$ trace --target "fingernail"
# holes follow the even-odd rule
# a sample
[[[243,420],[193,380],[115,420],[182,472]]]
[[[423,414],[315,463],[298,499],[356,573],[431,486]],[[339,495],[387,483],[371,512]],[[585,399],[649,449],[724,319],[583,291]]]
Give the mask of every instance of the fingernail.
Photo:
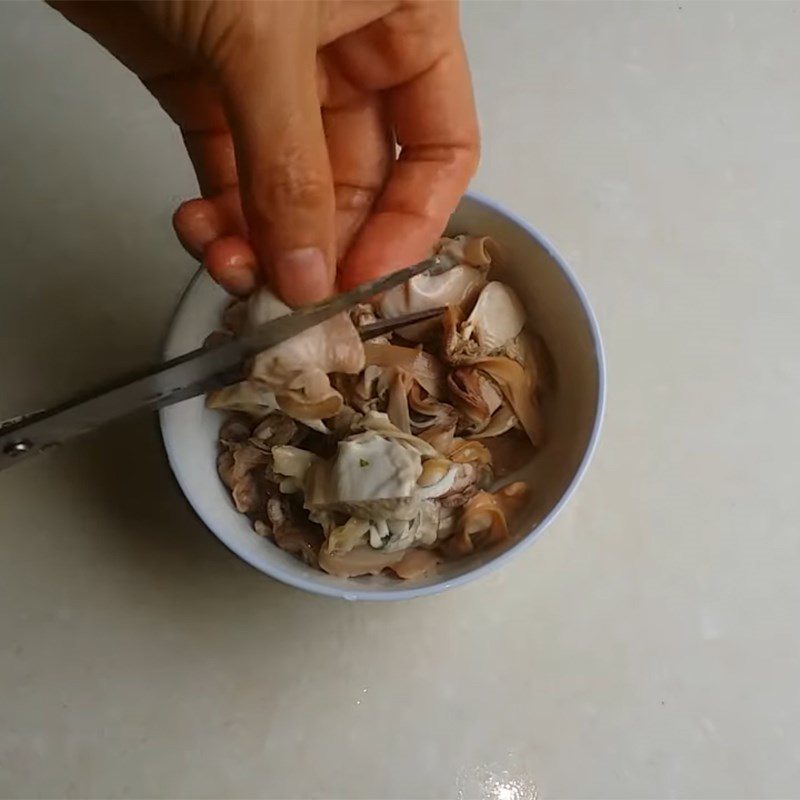
[[[220,281],[224,288],[232,294],[239,296],[247,296],[255,289],[255,277],[253,271],[244,268],[236,267],[232,267],[222,273],[220,277]]]
[[[242,296],[249,294],[255,288],[256,280],[256,261],[254,253],[248,244],[238,237],[232,236],[217,239],[206,248],[203,259],[204,266],[212,277],[230,293]]]
[[[299,306],[323,300],[331,295],[333,288],[332,278],[321,249],[314,247],[306,247],[286,252],[278,256],[273,263],[272,278],[277,292],[285,302],[292,306]]]

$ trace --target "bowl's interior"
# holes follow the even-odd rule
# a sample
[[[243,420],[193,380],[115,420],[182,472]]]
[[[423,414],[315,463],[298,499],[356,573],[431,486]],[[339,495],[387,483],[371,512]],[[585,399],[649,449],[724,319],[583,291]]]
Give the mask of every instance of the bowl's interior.
[[[247,518],[236,511],[216,472],[216,444],[221,415],[206,408],[200,396],[161,411],[161,424],[170,463],[185,494],[206,524],[227,546],[259,570],[304,589],[352,598],[363,597],[411,596],[458,583],[530,540],[551,516],[574,483],[589,450],[599,419],[602,389],[599,344],[585,301],[554,253],[527,226],[482,200],[468,196],[460,203],[447,232],[489,235],[499,244],[501,265],[496,276],[515,288],[529,313],[531,328],[543,336],[555,364],[555,387],[545,403],[546,441],[522,475],[532,487],[529,505],[516,521],[513,540],[500,548],[443,565],[437,574],[420,581],[402,582],[388,576],[340,579],[312,569],[253,532]],[[166,344],[166,357],[174,357],[199,346],[207,334],[217,326],[227,295],[203,273],[198,274],[180,302]]]

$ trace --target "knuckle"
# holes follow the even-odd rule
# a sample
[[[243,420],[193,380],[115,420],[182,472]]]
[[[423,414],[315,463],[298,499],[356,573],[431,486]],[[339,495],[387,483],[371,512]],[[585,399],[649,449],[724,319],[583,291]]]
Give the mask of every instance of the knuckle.
[[[332,190],[330,182],[308,169],[290,163],[274,167],[269,173],[267,179],[261,184],[263,202],[265,214],[272,215],[284,208],[318,209],[328,204]]]
[[[378,194],[378,189],[370,187],[351,184],[344,184],[342,183],[335,186],[335,203],[337,211],[362,211],[370,209],[376,201]]]

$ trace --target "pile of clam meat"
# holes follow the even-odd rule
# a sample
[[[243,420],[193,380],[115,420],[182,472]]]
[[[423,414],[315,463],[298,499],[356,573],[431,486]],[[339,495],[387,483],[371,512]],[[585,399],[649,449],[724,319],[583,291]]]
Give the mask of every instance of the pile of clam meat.
[[[386,572],[407,580],[430,573],[440,562],[464,556],[509,539],[508,518],[525,503],[527,487],[518,481],[491,492],[489,486],[531,457],[543,434],[539,402],[544,351],[541,341],[525,329],[526,316],[518,297],[491,270],[491,243],[484,237],[442,238],[434,250],[454,255],[460,264],[438,277],[424,274],[387,293],[373,305],[361,305],[254,357],[245,380],[209,394],[206,405],[228,413],[219,433],[218,470],[237,510],[250,518],[255,532],[314,567],[344,578]],[[264,288],[245,301],[235,301],[225,310],[221,335],[233,336],[291,311]],[[389,336],[362,342],[357,328],[370,322],[446,305],[444,317],[410,326]]]

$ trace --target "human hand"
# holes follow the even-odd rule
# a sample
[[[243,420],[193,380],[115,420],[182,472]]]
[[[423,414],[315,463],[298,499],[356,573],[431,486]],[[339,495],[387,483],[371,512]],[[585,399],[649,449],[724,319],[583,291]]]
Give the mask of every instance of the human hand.
[[[479,138],[470,80],[454,3],[435,0],[189,0],[100,3],[80,1],[51,4],[135,72],[179,127],[195,169],[202,197],[183,203],[174,214],[175,229],[186,250],[202,260],[211,275],[231,292],[246,295],[264,277],[292,306],[328,297],[337,282],[344,289],[422,258],[442,229],[477,166]]]

